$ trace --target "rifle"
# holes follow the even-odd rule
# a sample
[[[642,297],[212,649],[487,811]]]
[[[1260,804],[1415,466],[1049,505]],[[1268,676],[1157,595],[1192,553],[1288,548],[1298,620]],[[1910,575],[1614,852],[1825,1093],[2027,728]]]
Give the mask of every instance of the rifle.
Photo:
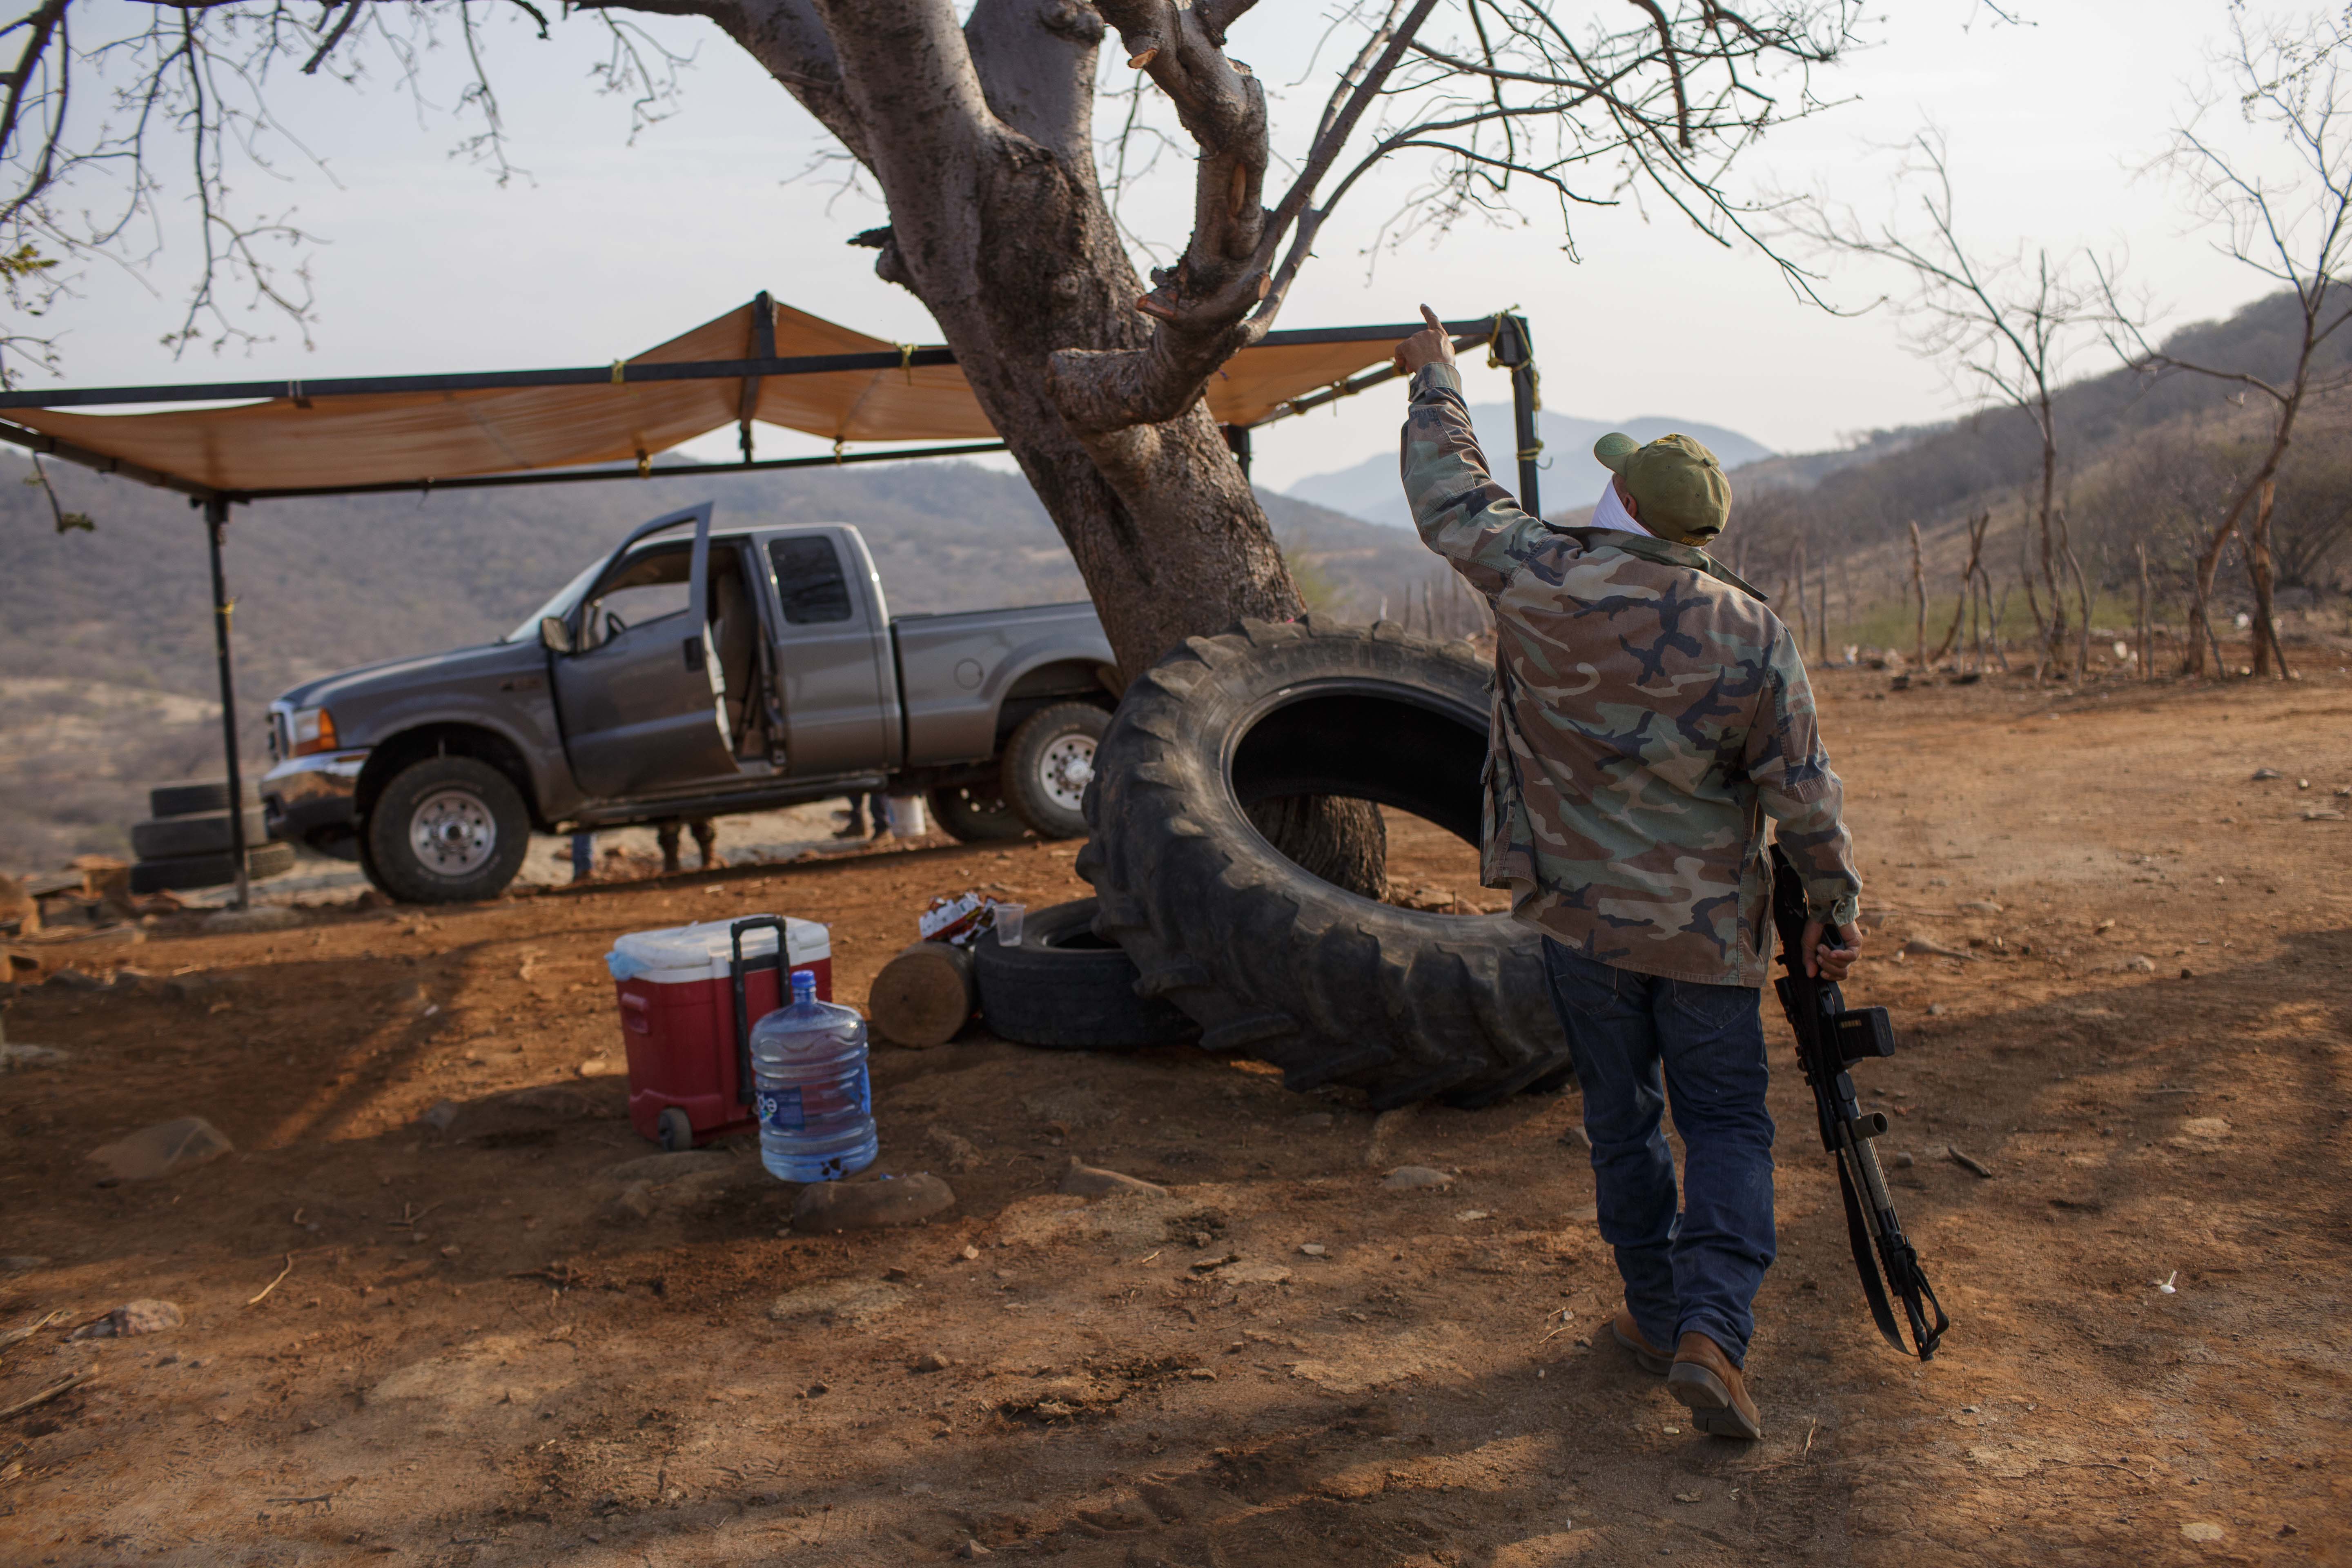
[[[1802,886],[1785,853],[1776,842],[1771,847],[1772,913],[1786,973],[1774,985],[1796,1038],[1803,1075],[1814,1094],[1822,1139],[1838,1169],[1853,1256],[1874,1318],[1882,1335],[1896,1352],[1930,1360],[1949,1324],[1896,1215],[1872,1142],[1889,1128],[1885,1113],[1861,1111],[1849,1069],[1861,1059],[1891,1056],[1895,1048],[1890,1019],[1885,1007],[1847,1009],[1837,984],[1804,974],[1801,940],[1808,915]],[[1893,1314],[1890,1296],[1901,1300],[1915,1351],[1905,1345]]]

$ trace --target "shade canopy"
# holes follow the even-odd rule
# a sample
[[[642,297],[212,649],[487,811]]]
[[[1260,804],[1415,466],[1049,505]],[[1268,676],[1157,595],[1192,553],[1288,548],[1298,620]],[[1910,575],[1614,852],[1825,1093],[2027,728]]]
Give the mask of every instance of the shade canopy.
[[[894,344],[772,301],[766,295],[611,368],[15,395],[0,399],[0,418],[79,449],[68,455],[116,460],[146,479],[239,498],[636,462],[749,418],[845,443],[990,440],[997,436],[949,350]],[[1389,357],[1393,343],[1412,327],[1278,332],[1234,357],[1207,385],[1207,405],[1220,423],[1247,427]],[[263,395],[236,406],[121,415],[74,412],[58,405],[135,402]]]

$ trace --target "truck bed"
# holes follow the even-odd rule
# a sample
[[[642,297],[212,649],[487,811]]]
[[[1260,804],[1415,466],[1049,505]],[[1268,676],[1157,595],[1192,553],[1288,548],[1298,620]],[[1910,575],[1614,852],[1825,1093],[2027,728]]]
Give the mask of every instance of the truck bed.
[[[1028,607],[894,616],[890,627],[906,730],[905,765],[929,766],[985,759],[995,752],[998,711],[1010,686],[1047,686],[1081,669],[1091,685],[1096,666],[1114,662],[1092,604],[1080,601]],[[1032,669],[1041,652],[1064,651],[1059,664]],[[1073,647],[1089,650],[1093,662],[1066,657]]]

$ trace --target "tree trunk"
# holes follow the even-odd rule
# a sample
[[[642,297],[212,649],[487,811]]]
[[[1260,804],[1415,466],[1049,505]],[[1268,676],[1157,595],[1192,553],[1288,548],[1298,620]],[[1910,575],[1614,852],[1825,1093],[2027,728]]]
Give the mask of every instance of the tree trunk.
[[[1136,310],[1143,292],[1096,182],[1091,141],[1092,81],[1102,22],[1092,10],[1051,0],[982,0],[964,26],[951,6],[862,8],[851,0],[815,0],[835,75],[811,82],[812,40],[762,33],[793,26],[793,8],[747,7],[717,19],[841,139],[879,183],[891,217],[878,239],[877,275],[915,293],[937,321],[977,398],[1071,551],[1123,673],[1131,679],[1188,637],[1218,634],[1241,618],[1295,619],[1305,606],[1249,482],[1201,399],[1160,423],[1080,434],[1054,399],[1050,359],[1057,350],[1132,351],[1150,346],[1152,324]],[[1349,889],[1379,898],[1385,890],[1376,809],[1358,801],[1288,808],[1282,848],[1339,870]]]
[[[2275,672],[2281,680],[2291,677],[2277,633],[2273,610],[2273,572],[2270,543],[2270,528],[2274,493],[2274,483],[2266,480],[2263,485],[2252,521],[2248,528],[2247,545],[2248,568],[2255,603],[2252,629],[2254,674],[2259,677],[2273,674],[2275,658]]]

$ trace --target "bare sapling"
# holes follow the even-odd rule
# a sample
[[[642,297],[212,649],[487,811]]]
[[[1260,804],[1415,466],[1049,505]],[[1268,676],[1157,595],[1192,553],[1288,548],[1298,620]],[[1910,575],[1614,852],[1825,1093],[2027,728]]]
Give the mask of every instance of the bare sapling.
[[[1989,510],[1967,520],[1969,538],[1969,556],[1961,576],[1961,589],[1956,603],[1952,622],[1933,656],[1933,661],[1939,662],[1955,649],[1960,630],[1963,613],[1973,605],[1975,581],[1980,566],[1982,548],[1990,520]]]
[[[2268,500],[2305,406],[2315,396],[2352,384],[2352,372],[2323,366],[2322,352],[2352,313],[2342,290],[2352,258],[2352,132],[2347,132],[2343,53],[2322,23],[2295,26],[2260,20],[2232,10],[2231,45],[2215,59],[2216,72],[2159,163],[2189,190],[2192,209],[2238,262],[2292,290],[2297,307],[2291,363],[2283,374],[2200,363],[2156,347],[2118,311],[2112,341],[2130,366],[2151,379],[2177,374],[2208,375],[2264,400],[2272,417],[2261,456],[2232,493],[2226,510],[2203,542],[2190,570],[2184,674],[2202,675],[2210,647],[2216,673],[2228,674],[2210,613],[2215,580],[2228,545],[2243,531],[2255,607],[2252,630],[2256,672],[2287,677],[2271,603]],[[2284,184],[2262,172],[2263,153],[2233,142],[2227,110],[2235,107],[2241,126],[2283,143],[2298,173]]]
[[[2084,255],[2021,243],[2004,257],[1962,237],[1942,133],[1931,129],[1914,137],[1894,183],[1902,205],[1917,191],[1917,216],[1871,223],[1819,195],[1788,204],[1790,232],[1818,251],[1893,265],[1906,278],[1907,289],[1891,300],[1913,352],[1941,365],[1958,389],[1984,406],[2012,409],[2030,420],[2038,440],[2038,461],[2028,507],[2038,534],[2029,548],[2027,572],[2048,595],[2051,613],[2034,612],[2043,645],[2035,673],[2060,669],[2069,630],[2064,556],[2055,510],[2062,453],[2054,398],[2071,356],[2117,325],[2115,290],[2103,287],[2114,269],[2098,268]]]

